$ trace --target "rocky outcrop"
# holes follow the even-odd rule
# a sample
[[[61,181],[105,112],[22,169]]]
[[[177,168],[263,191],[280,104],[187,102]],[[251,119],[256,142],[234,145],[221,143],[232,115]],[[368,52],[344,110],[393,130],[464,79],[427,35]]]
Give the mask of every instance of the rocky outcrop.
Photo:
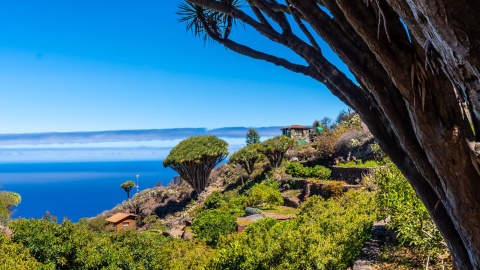
[[[344,167],[334,166],[330,169],[332,169],[331,179],[340,180],[345,182],[348,184],[353,185],[357,185],[362,183],[362,179],[367,175],[371,174],[376,167]]]

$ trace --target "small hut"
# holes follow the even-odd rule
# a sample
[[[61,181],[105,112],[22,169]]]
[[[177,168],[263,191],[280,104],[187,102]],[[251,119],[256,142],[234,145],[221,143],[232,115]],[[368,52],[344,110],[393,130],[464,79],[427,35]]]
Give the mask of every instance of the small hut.
[[[136,223],[136,219],[139,215],[128,213],[118,213],[106,219],[106,221],[110,222],[113,227],[115,227],[116,231],[119,231],[129,229],[135,229],[137,228]]]
[[[291,138],[296,140],[299,144],[305,144],[309,142],[309,128],[305,126],[299,125],[290,125],[292,126],[285,127],[281,129],[282,131],[282,135],[284,135]]]

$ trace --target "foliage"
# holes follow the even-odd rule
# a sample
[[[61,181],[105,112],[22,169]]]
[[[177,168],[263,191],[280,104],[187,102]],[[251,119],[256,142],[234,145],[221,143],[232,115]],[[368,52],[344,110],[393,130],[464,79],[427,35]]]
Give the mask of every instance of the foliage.
[[[355,115],[355,113],[351,111],[351,109],[347,110],[349,111],[343,110],[341,110],[337,116],[336,121],[335,121],[337,125],[340,124],[342,124],[351,120]]]
[[[324,126],[325,128],[330,129],[334,128],[334,122],[331,118],[327,117],[325,117],[320,120],[320,125]]]
[[[223,13],[249,25],[248,29],[253,30],[273,43],[262,50],[249,46],[258,44],[247,39],[227,37],[217,30],[222,21],[212,19],[210,23],[201,23],[206,35],[234,52],[283,67],[289,71],[305,75],[324,85],[350,107],[357,110],[392,158],[416,187],[416,191],[426,203],[436,222],[440,224],[448,244],[461,268],[472,269],[480,266],[480,237],[477,229],[480,216],[478,209],[480,186],[476,184],[480,178],[475,143],[480,141],[480,105],[477,92],[479,81],[480,55],[475,44],[479,43],[477,13],[479,3],[472,1],[432,1],[435,5],[429,5],[420,0],[402,1],[329,1],[297,0],[277,2],[273,1],[249,1],[243,8],[235,8],[220,0],[187,0],[208,9]],[[345,75],[345,68],[337,68],[324,51],[326,45],[333,49],[348,67],[354,76]],[[277,45],[284,46],[289,52],[272,49]],[[287,53],[294,53],[303,60],[296,61]],[[450,16],[447,21],[444,14],[461,14],[461,16]],[[474,133],[469,127],[473,125]]]
[[[344,196],[326,201],[320,197],[316,196],[310,198],[303,204],[301,213],[296,219],[280,222],[269,218],[265,218],[247,226],[243,233],[230,236],[223,240],[219,247],[219,254],[213,259],[209,268],[216,269],[346,269],[353,264],[353,260],[359,253],[366,240],[371,226],[376,217],[374,200],[372,194],[357,192],[348,192]]]
[[[180,240],[171,240],[158,251],[158,260],[159,262],[154,269],[168,269],[175,270],[196,269],[203,270],[208,264],[214,253],[212,249],[201,243],[197,243]]]
[[[200,213],[193,221],[192,226],[193,231],[198,238],[204,241],[211,246],[216,246],[219,240],[220,236],[231,233],[236,231],[237,226],[235,217],[228,213],[223,211],[217,210],[205,210]]]
[[[327,198],[336,197],[338,197],[342,195],[343,193],[343,187],[345,184],[345,182],[341,181],[328,181],[326,182],[325,182],[322,188],[323,195]]]
[[[427,210],[410,185],[395,165],[389,163],[387,168],[382,168],[377,170],[369,181],[374,181],[378,186],[377,198],[382,218],[390,217],[390,222],[386,225],[395,231],[401,244],[413,246],[419,249],[423,254],[425,261],[429,256],[431,260],[438,258],[447,252],[447,248],[440,233],[435,225],[432,221]]]
[[[370,149],[371,147],[374,157],[374,159],[377,161],[381,161],[385,159],[386,157],[386,155],[382,150],[378,144],[379,143],[375,143],[377,142],[370,144]]]
[[[249,144],[238,151],[231,155],[230,160],[232,162],[238,164],[243,167],[249,176],[253,173],[255,163],[257,163],[262,157],[261,153],[259,151],[260,144],[256,143],[252,143],[254,144]]]
[[[130,198],[129,194],[130,194],[131,189],[135,186],[135,182],[130,180],[129,180],[125,182],[120,185],[121,188],[124,189],[127,194],[127,198]]]
[[[204,201],[204,205],[206,209],[215,209],[220,207],[226,204],[225,198],[224,198],[223,194],[219,191],[213,191]]]
[[[228,38],[229,34],[231,33],[232,27],[237,22],[233,18],[222,13],[211,10],[205,9],[203,7],[187,2],[178,4],[179,10],[177,13],[180,17],[179,22],[187,22],[187,31],[191,31],[194,35],[202,38],[206,42],[210,37],[207,31],[213,31],[218,35],[223,36],[223,38]],[[244,0],[222,0],[222,3],[226,4],[232,7],[240,8]]]
[[[106,230],[108,223],[105,219],[106,219],[106,217],[102,215],[99,216],[91,218],[81,218],[77,224],[79,226],[85,227],[87,229],[93,232],[102,232]]]
[[[53,265],[58,269],[71,269],[79,267],[76,261],[76,252],[87,246],[93,239],[93,235],[87,230],[81,227],[77,227],[69,221],[65,220],[60,224],[48,221],[44,219],[36,220],[31,220],[19,219],[11,222],[10,227],[14,230],[13,241],[22,244],[29,249],[31,254],[40,262],[49,265]]]
[[[316,137],[315,141],[312,143],[312,147],[316,150],[316,156],[317,158],[326,160],[331,158],[333,156],[335,148],[336,143],[340,135],[335,132],[331,131],[327,132],[324,132],[317,136]]]
[[[210,173],[214,167],[228,156],[227,144],[225,141],[213,136],[197,136],[195,137],[191,137],[182,141],[172,149],[167,157],[163,162],[163,167],[169,167],[178,172],[182,179],[185,181],[199,194],[204,191],[208,183],[208,180]]]
[[[385,165],[385,162],[383,161],[372,160],[368,160],[364,162],[362,160],[358,159],[357,161],[341,162],[337,164],[337,166],[342,167],[376,167]]]
[[[269,185],[266,183],[256,183],[249,191],[249,195],[247,205],[255,207],[260,206],[268,209],[278,205],[283,205],[283,198],[281,194],[278,190],[278,184],[276,187]]]
[[[331,170],[325,167],[320,165],[316,165],[315,167],[306,167],[301,164],[297,162],[292,162],[288,164],[285,172],[295,177],[312,178],[316,178],[326,180],[330,179],[331,174]]]
[[[247,132],[245,138],[246,138],[246,142],[247,146],[253,144],[260,143],[260,136],[258,132],[253,128],[250,128]]]
[[[52,267],[48,267],[44,266],[32,257],[27,249],[20,243],[16,243],[12,242],[10,238],[0,232],[0,269],[5,270],[19,270],[42,269],[55,269]]]
[[[202,269],[210,258],[211,250],[203,244],[192,243],[181,240],[174,240],[155,233],[141,233],[131,230],[112,233],[93,233],[82,226],[78,226],[66,220],[59,224],[50,221],[33,219],[28,220],[20,219],[10,222],[15,233],[10,242],[0,238],[1,249],[0,254],[8,252],[19,264],[25,261],[33,265],[34,261],[28,257],[28,252],[39,262],[45,264],[41,269],[152,269]],[[0,263],[9,259],[0,257]],[[32,267],[23,269],[36,269]]]
[[[12,207],[17,206],[21,201],[21,197],[18,193],[5,191],[1,191],[0,194],[0,225],[5,224],[7,223],[10,218],[11,214],[11,211]]]
[[[281,167],[280,166],[287,151],[296,145],[295,140],[285,136],[281,135],[276,137],[271,138],[261,143],[260,146],[259,151],[265,155],[269,161],[271,166],[275,168]]]

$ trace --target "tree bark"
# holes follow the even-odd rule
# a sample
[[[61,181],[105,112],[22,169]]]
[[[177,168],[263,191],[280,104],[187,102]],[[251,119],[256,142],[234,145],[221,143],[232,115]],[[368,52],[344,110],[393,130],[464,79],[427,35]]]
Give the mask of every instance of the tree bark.
[[[480,15],[480,1],[466,0],[288,0],[284,4],[276,1],[247,0],[251,13],[215,0],[187,0],[190,2],[239,20],[274,42],[284,45],[303,59],[304,63],[293,63],[272,52],[261,52],[230,39],[232,35],[221,35],[212,30],[206,19],[203,23],[204,30],[212,39],[241,54],[271,63],[308,76],[326,85],[332,93],[360,114],[381,147],[404,174],[426,206],[446,241],[458,267],[462,269],[480,269],[480,166],[478,142],[480,138]],[[322,38],[347,65],[356,78],[355,83],[326,59],[317,43]],[[256,19],[247,14],[255,14]]]

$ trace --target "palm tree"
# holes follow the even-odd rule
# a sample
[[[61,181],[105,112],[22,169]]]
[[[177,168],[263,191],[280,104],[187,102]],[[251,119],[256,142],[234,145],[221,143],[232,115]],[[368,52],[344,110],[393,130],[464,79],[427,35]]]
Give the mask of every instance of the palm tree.
[[[125,190],[126,193],[127,191],[127,196],[128,200],[130,198],[129,194],[132,188],[133,187],[135,186],[135,182],[131,180],[129,180],[120,185],[121,188]]]

